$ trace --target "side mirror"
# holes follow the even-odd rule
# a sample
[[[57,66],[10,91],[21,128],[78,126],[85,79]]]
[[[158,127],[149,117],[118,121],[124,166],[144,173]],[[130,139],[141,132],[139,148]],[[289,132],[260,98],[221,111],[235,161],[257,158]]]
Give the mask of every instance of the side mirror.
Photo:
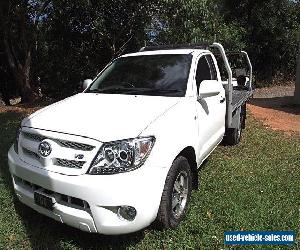
[[[214,80],[205,80],[201,82],[199,87],[198,90],[198,100],[201,99],[208,97],[215,96],[219,94],[221,90],[220,87],[222,85],[218,84],[218,81]]]
[[[84,90],[88,88],[91,84],[93,81],[92,79],[87,79],[83,81],[82,85],[82,89]]]

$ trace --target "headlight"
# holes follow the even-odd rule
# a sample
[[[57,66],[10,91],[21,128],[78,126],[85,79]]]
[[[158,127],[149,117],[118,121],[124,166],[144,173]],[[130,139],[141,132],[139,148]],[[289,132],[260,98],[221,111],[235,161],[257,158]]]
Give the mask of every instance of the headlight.
[[[16,137],[14,143],[14,149],[17,154],[18,154],[18,148],[19,140],[19,136],[21,131],[21,127],[20,129],[19,127],[16,133]]]
[[[90,174],[96,175],[107,174],[114,174],[126,172],[134,170],[140,167],[145,161],[150,153],[155,141],[155,137],[140,137],[142,138],[131,139],[111,142],[103,144],[94,159],[88,172]]]

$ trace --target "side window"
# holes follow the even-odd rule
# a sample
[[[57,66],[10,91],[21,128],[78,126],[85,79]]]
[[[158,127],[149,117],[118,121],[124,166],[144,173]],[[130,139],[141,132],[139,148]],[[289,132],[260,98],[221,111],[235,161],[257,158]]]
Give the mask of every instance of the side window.
[[[196,78],[197,92],[198,90],[200,85],[203,80],[211,80],[211,73],[209,65],[207,61],[206,56],[202,56],[199,60],[198,62],[196,74]]]
[[[217,73],[215,65],[213,59],[211,55],[207,55],[205,56],[208,62],[210,70],[211,78],[211,80],[218,80],[217,77]]]

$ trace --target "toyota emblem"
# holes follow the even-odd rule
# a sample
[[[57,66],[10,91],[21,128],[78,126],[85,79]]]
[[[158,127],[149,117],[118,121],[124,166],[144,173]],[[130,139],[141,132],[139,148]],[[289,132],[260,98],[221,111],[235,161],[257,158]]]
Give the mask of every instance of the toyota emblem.
[[[43,157],[46,157],[50,155],[52,150],[51,145],[46,141],[44,141],[40,143],[38,149],[39,154]]]

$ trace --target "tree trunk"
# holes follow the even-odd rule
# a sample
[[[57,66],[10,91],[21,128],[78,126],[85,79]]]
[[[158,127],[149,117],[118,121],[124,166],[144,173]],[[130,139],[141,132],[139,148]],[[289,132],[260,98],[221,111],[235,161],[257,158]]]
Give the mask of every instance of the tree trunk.
[[[299,40],[299,48],[297,60],[296,78],[295,88],[294,97],[294,101],[296,104],[300,104],[300,38]]]
[[[4,44],[6,56],[7,56],[8,62],[10,68],[17,85],[19,93],[20,93],[22,102],[32,102],[36,100],[38,96],[35,92],[30,82],[30,77],[31,55],[31,51],[29,50],[25,54],[26,56],[24,64],[21,63],[14,54],[12,49],[10,47],[8,42],[4,37]]]
[[[21,96],[21,101],[24,102],[22,103],[33,102],[37,99],[37,95],[34,90],[30,83],[29,70],[29,69],[24,66],[25,67],[21,69],[16,71],[14,74],[16,82],[17,85]]]
[[[22,1],[0,1],[0,25],[2,29],[1,36],[3,40],[4,49],[8,62],[10,68],[16,83],[19,93],[21,94],[22,102],[34,102],[39,96],[36,89],[30,80],[31,54],[32,48],[37,41],[38,23],[45,10],[51,2],[51,0],[39,1],[33,1],[34,4],[30,3],[32,1],[27,1],[23,4],[17,4]],[[35,6],[36,8],[34,17],[29,15],[29,9]],[[14,32],[17,37],[12,35]],[[18,28],[12,28],[16,26]]]

